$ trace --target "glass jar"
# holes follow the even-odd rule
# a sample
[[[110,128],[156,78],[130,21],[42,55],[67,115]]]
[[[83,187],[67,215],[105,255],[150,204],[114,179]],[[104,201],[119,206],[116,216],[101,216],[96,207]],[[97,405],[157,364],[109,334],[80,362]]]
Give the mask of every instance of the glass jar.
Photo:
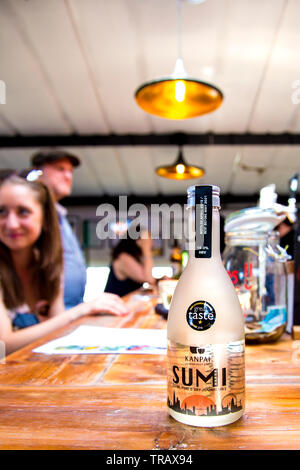
[[[287,282],[286,259],[278,250],[279,240],[279,232],[270,233],[254,231],[242,231],[240,232],[227,232],[225,236],[226,246],[222,256],[225,267],[236,289],[245,319],[245,338],[247,343],[262,343],[276,340],[282,335],[286,328],[287,318]]]

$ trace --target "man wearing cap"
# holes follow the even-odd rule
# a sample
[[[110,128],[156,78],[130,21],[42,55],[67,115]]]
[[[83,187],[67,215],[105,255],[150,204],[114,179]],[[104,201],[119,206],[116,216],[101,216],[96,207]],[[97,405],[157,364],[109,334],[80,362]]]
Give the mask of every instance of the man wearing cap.
[[[67,309],[79,304],[83,301],[86,281],[86,267],[84,257],[77,239],[66,217],[67,213],[66,209],[57,202],[72,193],[73,169],[79,166],[80,162],[79,158],[63,150],[49,150],[51,151],[39,152],[32,156],[31,161],[32,166],[38,169],[42,170],[41,180],[51,188],[57,203],[56,205],[58,213],[64,253],[64,302]]]

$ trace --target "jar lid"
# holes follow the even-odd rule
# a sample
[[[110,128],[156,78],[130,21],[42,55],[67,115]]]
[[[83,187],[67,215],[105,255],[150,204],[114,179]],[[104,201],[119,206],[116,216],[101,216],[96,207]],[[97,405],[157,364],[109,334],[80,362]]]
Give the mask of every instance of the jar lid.
[[[224,228],[225,232],[240,231],[246,231],[250,230],[258,232],[269,232],[273,230],[280,222],[284,220],[286,216],[281,214],[281,215],[276,214],[272,209],[263,209],[256,207],[251,208],[247,208],[242,210],[236,211],[229,215],[225,220],[225,224]]]

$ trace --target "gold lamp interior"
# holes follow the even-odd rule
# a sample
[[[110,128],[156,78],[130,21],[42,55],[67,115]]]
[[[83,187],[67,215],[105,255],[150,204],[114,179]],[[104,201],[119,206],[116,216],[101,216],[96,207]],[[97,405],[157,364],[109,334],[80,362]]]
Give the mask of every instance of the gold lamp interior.
[[[138,104],[143,110],[151,114],[170,119],[185,119],[194,117],[212,112],[220,106],[223,100],[223,96],[220,90],[209,84],[198,80],[186,78],[182,79],[170,78],[150,82],[143,85],[138,89],[135,96]]]

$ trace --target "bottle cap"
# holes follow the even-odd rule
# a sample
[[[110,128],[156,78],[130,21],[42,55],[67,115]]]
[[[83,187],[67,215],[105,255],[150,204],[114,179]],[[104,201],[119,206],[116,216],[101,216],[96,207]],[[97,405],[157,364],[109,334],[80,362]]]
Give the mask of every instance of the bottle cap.
[[[220,209],[220,189],[218,186],[206,184],[204,184],[200,185],[190,186],[187,190],[187,198],[188,206],[195,206],[195,190],[196,186],[201,187],[211,187],[212,189],[212,205],[215,207],[219,207]]]

